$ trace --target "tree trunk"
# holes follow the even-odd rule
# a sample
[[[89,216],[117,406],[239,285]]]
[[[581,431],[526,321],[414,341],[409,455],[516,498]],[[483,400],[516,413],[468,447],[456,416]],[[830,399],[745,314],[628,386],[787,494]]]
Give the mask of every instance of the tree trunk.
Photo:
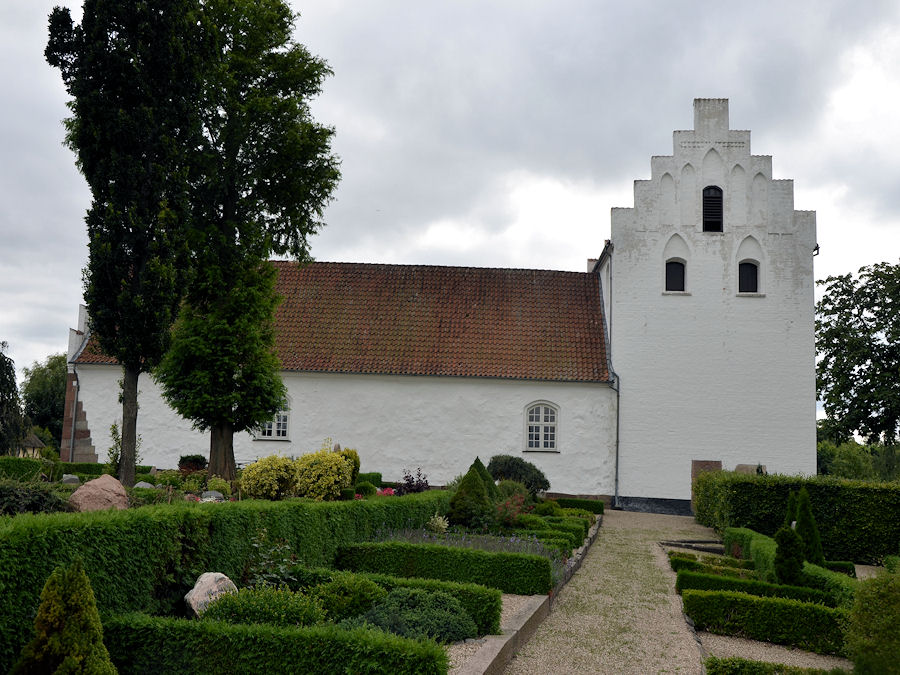
[[[124,365],[123,370],[122,395],[122,407],[123,411],[119,471],[119,480],[125,487],[133,487],[135,480],[136,448],[137,435],[136,428],[138,409],[138,381],[140,369]]]
[[[211,476],[218,476],[232,482],[236,476],[235,461],[233,447],[233,425],[229,422],[222,422],[211,427],[210,446],[210,454],[207,473]]]

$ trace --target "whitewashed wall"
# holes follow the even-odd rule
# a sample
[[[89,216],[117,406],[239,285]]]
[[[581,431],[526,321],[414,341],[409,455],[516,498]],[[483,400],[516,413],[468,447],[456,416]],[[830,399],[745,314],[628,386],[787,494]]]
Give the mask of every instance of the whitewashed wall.
[[[620,491],[621,496],[690,499],[691,460],[722,460],[725,469],[740,463],[765,464],[769,472],[815,473],[814,299],[813,250],[815,243],[815,213],[794,211],[792,181],[772,179],[771,157],[750,155],[750,132],[729,130],[727,100],[695,101],[695,130],[674,133],[674,156],[652,157],[650,180],[635,181],[635,208],[612,210],[612,366],[620,378]],[[715,184],[724,190],[724,233],[702,232],[702,189]],[[738,261],[754,248],[761,257],[760,294],[738,295]],[[664,293],[665,258],[674,251],[687,259],[685,294]]]
[[[289,441],[255,440],[247,432],[235,435],[236,461],[246,463],[270,454],[298,455],[318,449],[326,437],[359,451],[363,471],[382,471],[385,480],[400,480],[404,469],[422,469],[431,484],[443,484],[465,471],[477,454],[486,463],[495,454],[515,454],[538,465],[546,474],[554,491],[576,494],[607,495],[612,493],[615,431],[615,396],[606,385],[488,379],[285,373],[285,380],[291,401]],[[180,455],[197,453],[208,455],[208,435],[191,430],[191,425],[167,408],[151,378],[142,374],[140,381],[138,432],[142,438],[143,462],[162,468],[175,468]],[[100,461],[104,461],[110,442],[108,431],[111,424],[122,417],[118,397],[119,368],[84,364],[77,368],[81,384],[80,395]],[[525,441],[525,407],[538,399],[559,405],[558,453],[523,452]]]

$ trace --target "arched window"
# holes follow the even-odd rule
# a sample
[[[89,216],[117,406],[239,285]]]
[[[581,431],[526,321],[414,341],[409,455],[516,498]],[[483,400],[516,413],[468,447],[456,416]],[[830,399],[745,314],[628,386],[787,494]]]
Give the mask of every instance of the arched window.
[[[526,450],[535,451],[539,450],[546,451],[557,451],[557,445],[558,408],[549,402],[539,402],[528,405],[526,411]]]
[[[713,186],[708,186],[703,189],[703,232],[723,232],[723,193],[720,187]]]
[[[671,259],[666,261],[665,276],[665,290],[668,292],[683,292],[686,290],[685,279],[686,266],[684,261],[677,259]]]
[[[747,260],[739,263],[739,285],[738,289],[739,293],[759,293],[759,266],[755,261]]]

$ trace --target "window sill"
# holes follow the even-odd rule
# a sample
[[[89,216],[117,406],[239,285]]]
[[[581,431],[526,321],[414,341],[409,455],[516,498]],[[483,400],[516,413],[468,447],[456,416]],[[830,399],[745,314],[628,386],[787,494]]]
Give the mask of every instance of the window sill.
[[[762,298],[766,297],[766,293],[744,293],[740,292],[736,294],[736,297],[754,298],[754,297],[758,298]]]
[[[678,296],[691,296],[691,293],[686,291],[663,291],[661,295]]]
[[[259,437],[254,437],[252,441],[269,442],[290,442],[291,438],[287,438],[279,437],[281,438]]]
[[[527,449],[522,451],[524,453],[533,453],[554,454],[560,454],[560,451],[557,449]]]

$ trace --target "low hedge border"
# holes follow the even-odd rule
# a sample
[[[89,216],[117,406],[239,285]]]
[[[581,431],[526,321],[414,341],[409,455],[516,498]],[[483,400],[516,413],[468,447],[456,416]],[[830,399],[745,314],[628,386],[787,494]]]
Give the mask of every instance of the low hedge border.
[[[334,564],[336,568],[362,572],[374,572],[403,577],[418,577],[460,582],[479,583],[506,593],[529,595],[549,593],[552,587],[551,562],[548,558],[531,554],[500,552],[493,552],[432,544],[416,544],[392,542],[370,542],[345,545],[338,549]]]
[[[39,477],[43,470],[43,464],[40,460],[31,458],[4,456],[0,456],[0,478],[8,478],[21,481],[35,480]]]
[[[378,472],[366,472],[364,473],[359,473],[356,480],[356,484],[363,482],[369,482],[377,488],[382,488],[382,473]]]
[[[687,570],[699,573],[737,578],[751,578],[755,575],[755,571],[751,569],[745,569],[728,566],[716,566],[701,562],[693,558],[683,557],[677,554],[670,552],[669,559],[670,566],[676,573],[683,570]]]
[[[337,575],[357,575],[367,578],[388,591],[401,587],[410,588],[421,588],[431,591],[440,591],[455,597],[474,620],[480,635],[500,633],[500,623],[502,607],[502,593],[497,589],[474,583],[464,583],[432,579],[406,578],[384,574],[333,570],[322,568],[311,568],[297,567],[289,570],[295,581],[287,583],[292,590],[304,590],[317,585],[331,581]]]
[[[782,598],[762,597],[731,591],[684,590],[682,596],[685,613],[691,618],[698,630],[707,630],[714,633],[736,636],[790,646],[822,654],[844,655],[844,633],[849,620],[848,610]]]
[[[583,509],[595,514],[603,514],[605,506],[603,501],[577,498],[566,498],[560,497],[553,499],[558,503],[560,507],[569,508]]]
[[[836,606],[848,608],[852,606],[855,598],[858,581],[842,573],[829,570],[812,564],[804,561],[803,570],[804,585],[823,591],[832,598]]]
[[[817,603],[832,607],[838,605],[832,595],[818,589],[769,583],[751,579],[745,579],[698,572],[687,570],[682,570],[677,573],[676,584],[676,592],[681,594],[683,590],[693,589],[706,590],[727,590],[741,592],[756,596],[789,598],[803,602]]]
[[[448,671],[448,659],[444,649],[432,641],[416,641],[372,629],[344,630],[330,624],[300,628],[281,628],[269,625],[235,625],[214,621],[193,621],[131,613],[107,617],[103,620],[104,640],[114,664],[122,675],[154,675],[161,672],[217,675],[224,673],[252,675],[257,673],[278,674],[308,673],[323,674],[365,673],[380,674],[388,670],[396,675],[443,674]]]
[[[190,504],[182,502],[123,511],[21,515],[0,521],[0,648],[0,672],[6,672],[31,634],[41,590],[54,567],[82,556],[100,611],[109,613],[146,612],[154,614],[173,614],[201,573],[214,569],[240,581],[257,552],[252,538],[264,530],[269,541],[288,543],[292,552],[312,566],[330,566],[339,545],[371,539],[379,528],[422,527],[435,512],[446,513],[450,503],[447,491],[430,491],[391,499],[344,502],[312,502],[296,500],[277,502],[247,500],[217,504]]]
[[[847,675],[847,671],[839,668],[827,670],[812,668],[805,668],[776,663],[754,661],[736,657],[722,658],[712,656],[703,661],[707,675]]]
[[[576,517],[564,516],[548,516],[544,519],[552,525],[554,529],[568,531],[570,531],[578,537],[578,541],[577,546],[580,546],[583,541],[588,535],[591,525],[586,519]]]

